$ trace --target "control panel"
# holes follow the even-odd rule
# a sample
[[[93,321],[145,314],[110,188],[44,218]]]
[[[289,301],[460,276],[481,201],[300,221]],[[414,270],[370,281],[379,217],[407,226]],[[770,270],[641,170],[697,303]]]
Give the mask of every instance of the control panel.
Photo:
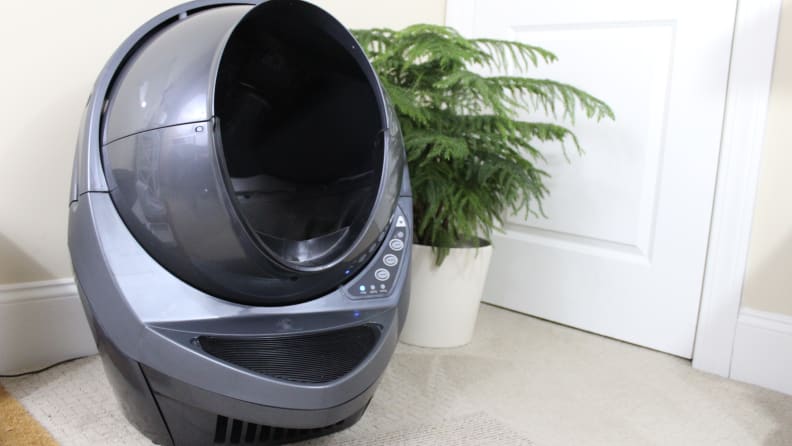
[[[410,234],[406,218],[399,211],[378,253],[373,257],[369,266],[365,273],[345,287],[349,297],[356,299],[383,297],[389,295],[400,271]]]

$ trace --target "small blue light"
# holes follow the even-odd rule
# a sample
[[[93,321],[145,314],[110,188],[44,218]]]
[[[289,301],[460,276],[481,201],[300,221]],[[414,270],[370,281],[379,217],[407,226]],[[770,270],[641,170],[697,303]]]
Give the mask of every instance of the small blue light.
[[[351,272],[352,271],[348,269],[346,270],[345,270],[344,274],[347,275],[349,275]]]
[[[359,289],[361,292],[365,292],[366,290],[366,286],[364,285],[360,285]]]
[[[356,310],[357,311],[354,311],[353,315],[355,318],[359,318],[360,316],[360,312]]]

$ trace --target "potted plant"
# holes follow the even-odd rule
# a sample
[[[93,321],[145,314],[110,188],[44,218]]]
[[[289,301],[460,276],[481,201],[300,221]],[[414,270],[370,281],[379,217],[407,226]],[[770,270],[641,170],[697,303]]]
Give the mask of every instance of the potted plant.
[[[388,29],[356,30],[354,34],[366,52],[397,112],[404,136],[414,200],[414,238],[410,310],[402,334],[402,341],[422,346],[445,347],[464,345],[471,340],[492,250],[490,238],[493,231],[501,229],[506,210],[542,215],[541,202],[548,192],[544,182],[549,175],[536,165],[544,159],[538,145],[553,141],[570,143],[580,152],[578,140],[569,128],[552,122],[534,122],[519,119],[519,112],[542,111],[552,116],[572,121],[580,110],[590,119],[614,118],[612,111],[604,102],[573,86],[552,80],[482,73],[523,73],[539,64],[556,61],[555,55],[544,49],[518,42],[489,39],[466,39],[450,27],[421,24],[396,31]]]

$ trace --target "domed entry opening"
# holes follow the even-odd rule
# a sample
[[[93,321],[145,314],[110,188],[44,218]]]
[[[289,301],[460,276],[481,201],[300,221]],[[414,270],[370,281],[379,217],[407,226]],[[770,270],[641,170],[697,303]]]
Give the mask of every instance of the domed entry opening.
[[[383,144],[384,112],[378,100],[377,85],[362,53],[344,28],[324,12],[308,4],[286,0],[271,0],[256,7],[239,23],[229,38],[220,61],[215,88],[215,114],[219,123],[221,155],[229,178],[228,184],[240,213],[261,244],[282,263],[295,267],[320,267],[337,259],[351,247],[365,227],[377,196],[383,168]]]

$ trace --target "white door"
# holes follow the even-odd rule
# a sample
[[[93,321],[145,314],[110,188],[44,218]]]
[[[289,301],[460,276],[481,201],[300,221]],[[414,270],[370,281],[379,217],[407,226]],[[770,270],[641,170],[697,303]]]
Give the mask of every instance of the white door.
[[[572,151],[568,163],[559,147],[545,146],[550,195],[543,206],[548,219],[510,215],[505,234],[494,236],[495,252],[485,291],[486,302],[687,358],[691,358],[704,271],[723,116],[736,0],[683,0],[649,1],[623,0],[449,0],[448,23],[467,35],[511,39],[538,45],[557,53],[558,63],[530,72],[533,77],[546,77],[574,84],[611,104],[617,121],[596,123],[579,118],[574,128],[586,153],[581,158]],[[526,115],[525,119],[545,119],[538,115]]]

